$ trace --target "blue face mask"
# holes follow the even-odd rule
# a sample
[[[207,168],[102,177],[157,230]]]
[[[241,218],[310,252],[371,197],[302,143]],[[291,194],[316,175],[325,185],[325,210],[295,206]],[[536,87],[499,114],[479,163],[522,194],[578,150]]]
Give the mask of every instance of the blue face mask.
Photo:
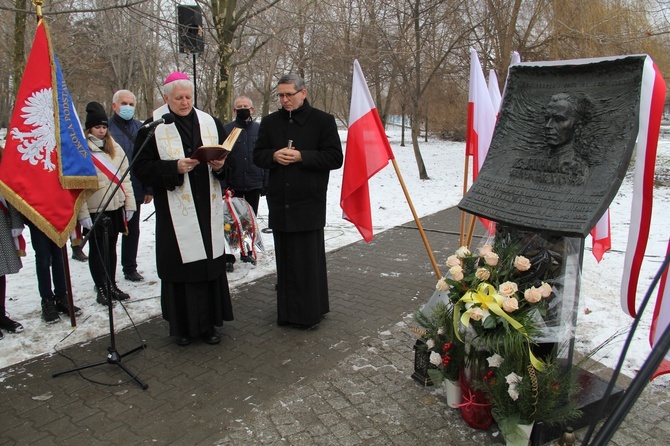
[[[125,120],[129,120],[133,118],[135,111],[134,107],[133,107],[129,105],[121,105],[118,113],[121,118]]]

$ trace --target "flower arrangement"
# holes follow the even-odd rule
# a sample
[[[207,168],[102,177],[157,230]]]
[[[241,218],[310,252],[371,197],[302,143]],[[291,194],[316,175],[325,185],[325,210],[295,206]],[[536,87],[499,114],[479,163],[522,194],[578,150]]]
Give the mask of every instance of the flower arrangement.
[[[556,296],[551,284],[538,278],[529,259],[519,254],[520,250],[519,245],[498,243],[495,250],[491,244],[486,244],[479,248],[478,254],[474,254],[466,247],[459,248],[456,253],[448,258],[449,277],[441,277],[436,286],[438,290],[447,292],[453,311],[455,334],[458,339],[476,347],[477,350],[496,353],[503,347],[508,351],[522,352],[526,350],[534,367],[540,371],[543,367],[542,362],[531,353],[532,337],[539,331],[539,324],[546,316],[550,301]]]
[[[580,415],[573,398],[579,389],[573,374],[562,369],[550,355],[542,355],[535,340],[557,321],[552,321],[554,303],[559,298],[561,286],[555,253],[547,250],[531,237],[523,239],[498,234],[494,243],[483,244],[474,254],[466,247],[461,247],[447,259],[448,275],[439,279],[435,288],[447,298],[445,303],[434,306],[432,315],[423,317],[417,312],[416,320],[426,328],[427,348],[431,356],[431,361],[443,376],[455,376],[455,370],[461,369],[461,386],[471,387],[472,392],[464,392],[464,401],[470,401],[473,408],[488,400],[490,410],[506,439],[524,438],[517,425],[540,421],[549,424],[566,422]],[[452,356],[445,362],[445,352],[462,351],[457,367]],[[483,399],[474,400],[476,395],[484,394]]]

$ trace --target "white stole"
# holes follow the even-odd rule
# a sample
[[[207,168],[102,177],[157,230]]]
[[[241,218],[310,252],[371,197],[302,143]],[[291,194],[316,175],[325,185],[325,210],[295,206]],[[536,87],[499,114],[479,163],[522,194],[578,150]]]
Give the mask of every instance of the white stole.
[[[181,257],[183,264],[202,260],[207,258],[205,247],[197,218],[190,182],[189,174],[184,174],[183,184],[172,191],[167,191],[168,205]],[[218,179],[210,174],[210,201],[211,209],[210,234],[214,259],[224,254],[223,207],[221,187]],[[155,139],[159,155],[162,160],[177,160],[185,157],[182,141],[175,124],[158,124],[155,133]],[[209,115],[195,108],[199,122],[203,145],[218,145],[218,133],[214,119]],[[170,112],[167,103],[153,112],[153,120],[159,119],[165,114]]]

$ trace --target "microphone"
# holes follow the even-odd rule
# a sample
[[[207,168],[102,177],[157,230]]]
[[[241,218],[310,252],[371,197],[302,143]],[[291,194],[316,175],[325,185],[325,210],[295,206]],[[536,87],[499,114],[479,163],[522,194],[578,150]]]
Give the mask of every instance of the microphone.
[[[146,124],[141,127],[144,129],[149,129],[157,126],[164,123],[165,124],[170,124],[175,122],[175,116],[171,113],[166,113],[160,118],[156,120]]]

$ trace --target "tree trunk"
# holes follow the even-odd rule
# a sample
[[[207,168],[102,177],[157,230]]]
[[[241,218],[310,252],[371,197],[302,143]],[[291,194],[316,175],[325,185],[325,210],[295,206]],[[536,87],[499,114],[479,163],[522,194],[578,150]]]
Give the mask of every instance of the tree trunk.
[[[14,39],[13,70],[13,96],[17,96],[26,61],[25,60],[25,42],[26,14],[17,11],[15,16]],[[26,10],[26,0],[15,0],[15,6],[17,10]]]
[[[411,121],[411,134],[412,144],[419,174],[420,179],[425,180],[430,179],[427,173],[426,169],[420,150],[419,144],[420,122],[419,110],[418,103],[412,104]]]
[[[218,49],[218,79],[215,90],[215,109],[212,113],[223,122],[229,121],[231,116],[230,106],[232,90],[232,83],[230,75],[231,60],[233,56],[233,48],[232,43],[237,26],[234,16],[237,5],[237,0],[212,0],[212,7],[213,19],[216,30]]]

